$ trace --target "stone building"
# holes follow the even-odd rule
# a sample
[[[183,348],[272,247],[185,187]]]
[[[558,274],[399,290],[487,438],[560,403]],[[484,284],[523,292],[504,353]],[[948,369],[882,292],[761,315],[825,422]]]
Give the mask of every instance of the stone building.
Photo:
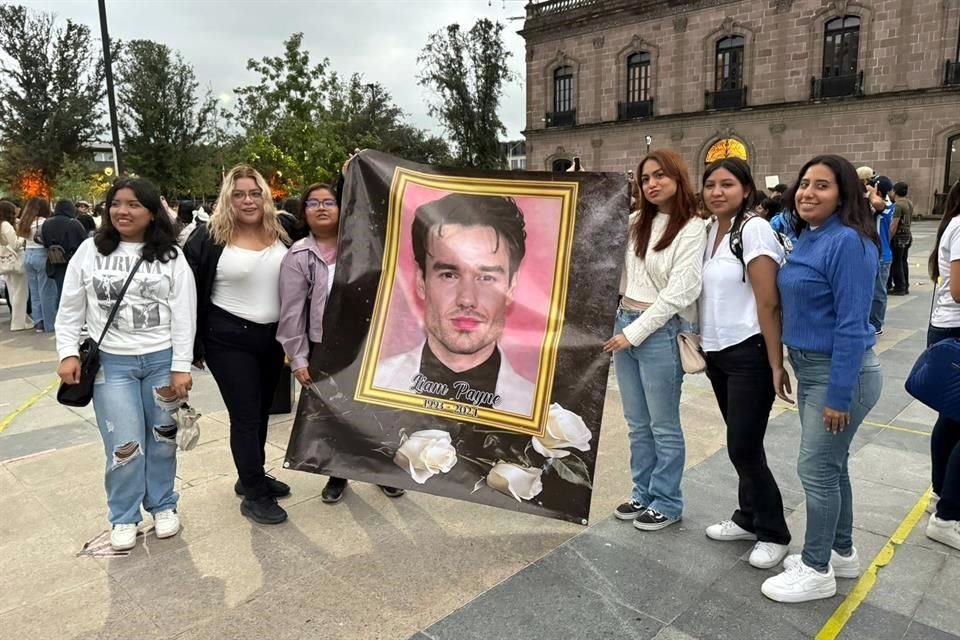
[[[617,171],[632,170],[648,148],[670,147],[684,155],[698,184],[706,160],[725,155],[746,156],[761,186],[793,181],[802,163],[819,152],[841,153],[857,166],[867,164],[883,175],[908,182],[919,211],[929,211],[960,172],[960,0],[545,0],[528,4],[522,36],[526,39],[526,150],[528,170],[563,170],[578,155],[588,170]]]

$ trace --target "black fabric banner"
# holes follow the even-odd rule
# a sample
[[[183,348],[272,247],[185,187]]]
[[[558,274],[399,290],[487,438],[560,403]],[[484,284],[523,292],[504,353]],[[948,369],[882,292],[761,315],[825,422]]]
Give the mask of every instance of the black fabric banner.
[[[332,291],[325,311],[322,344],[313,345],[310,368],[315,384],[301,394],[284,467],[402,488],[587,524],[610,359],[601,346],[612,335],[629,208],[626,176],[615,174],[476,171],[422,166],[374,151],[363,151],[349,165],[342,201],[339,248]]]

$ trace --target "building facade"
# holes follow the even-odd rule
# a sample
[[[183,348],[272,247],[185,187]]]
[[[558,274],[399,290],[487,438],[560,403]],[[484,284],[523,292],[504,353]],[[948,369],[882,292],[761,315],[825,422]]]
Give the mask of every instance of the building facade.
[[[632,171],[647,149],[669,147],[684,155],[698,184],[706,162],[729,154],[747,158],[761,186],[793,182],[801,165],[816,153],[837,153],[911,186],[911,197],[922,213],[933,208],[949,185],[960,177],[960,0],[545,0],[529,4],[522,34],[526,41],[526,157],[529,170],[564,170],[577,155],[589,171]]]

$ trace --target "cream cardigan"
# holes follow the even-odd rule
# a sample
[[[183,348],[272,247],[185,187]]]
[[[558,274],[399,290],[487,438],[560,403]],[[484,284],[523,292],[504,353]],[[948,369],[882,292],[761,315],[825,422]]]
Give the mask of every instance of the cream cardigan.
[[[679,315],[693,326],[697,324],[697,302],[702,286],[702,265],[706,242],[706,221],[698,217],[691,219],[664,251],[653,251],[654,247],[665,231],[669,218],[668,214],[656,213],[645,260],[637,256],[631,233],[626,250],[620,289],[621,294],[635,301],[652,305],[639,318],[623,329],[623,334],[632,345],[637,346],[657,330],[665,325],[673,315]],[[635,212],[629,217],[629,230],[632,226],[640,212]]]

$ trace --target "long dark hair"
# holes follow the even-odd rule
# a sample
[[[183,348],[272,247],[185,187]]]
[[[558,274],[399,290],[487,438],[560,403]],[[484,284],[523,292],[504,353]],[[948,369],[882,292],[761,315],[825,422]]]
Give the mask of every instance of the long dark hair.
[[[641,160],[635,173],[635,180],[640,182],[644,164],[651,159],[660,165],[663,172],[677,183],[677,190],[667,226],[662,236],[653,248],[654,251],[661,251],[669,247],[677,235],[698,212],[697,201],[689,179],[689,172],[686,164],[677,153],[662,148],[649,153]],[[635,248],[636,255],[645,259],[648,245],[651,237],[654,217],[658,211],[658,206],[646,199],[641,186],[638,201],[640,214],[634,222],[631,233]]]
[[[744,160],[734,157],[729,157],[716,160],[709,165],[705,170],[702,180],[701,190],[712,173],[720,169],[724,169],[730,172],[747,193],[733,220],[731,228],[737,228],[741,223],[744,216],[750,211],[755,208],[759,200],[757,188],[749,166]],[[705,195],[703,199],[705,208],[708,212]]]
[[[935,284],[938,280],[940,275],[939,268],[939,246],[943,235],[947,227],[953,218],[960,216],[960,179],[953,184],[948,194],[945,205],[943,215],[937,230],[936,239],[928,261],[928,271]]]
[[[29,199],[23,209],[17,231],[18,235],[23,238],[30,237],[32,226],[36,219],[41,218],[49,218],[51,214],[51,210],[48,201],[43,198],[35,196]]]
[[[159,190],[154,184],[144,178],[120,178],[113,184],[106,197],[107,211],[95,236],[95,244],[100,254],[109,255],[115,251],[121,241],[120,234],[114,226],[110,214],[112,203],[118,191],[122,189],[129,189],[133,191],[137,199],[151,214],[151,220],[145,232],[144,243],[141,254],[147,263],[157,260],[165,263],[177,256],[177,234],[172,221],[162,204]]]
[[[7,200],[0,200],[0,222],[8,222],[12,227],[16,227],[16,208],[14,204]]]
[[[833,173],[838,185],[839,199],[836,213],[842,223],[870,240],[879,247],[880,240],[870,207],[863,193],[862,183],[857,175],[856,170],[850,162],[841,156],[833,154],[817,155],[802,166],[796,179],[782,198],[785,208],[796,209],[795,199],[801,181],[809,168],[815,165],[826,165]],[[810,225],[798,215],[793,216],[794,230],[797,236]]]

